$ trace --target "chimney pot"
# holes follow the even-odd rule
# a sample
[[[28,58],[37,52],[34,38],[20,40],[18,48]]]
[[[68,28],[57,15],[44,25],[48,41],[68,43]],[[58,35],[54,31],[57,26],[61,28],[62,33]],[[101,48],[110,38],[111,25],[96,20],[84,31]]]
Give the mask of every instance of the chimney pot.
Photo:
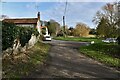
[[[40,19],[40,12],[39,11],[37,16],[39,21]]]

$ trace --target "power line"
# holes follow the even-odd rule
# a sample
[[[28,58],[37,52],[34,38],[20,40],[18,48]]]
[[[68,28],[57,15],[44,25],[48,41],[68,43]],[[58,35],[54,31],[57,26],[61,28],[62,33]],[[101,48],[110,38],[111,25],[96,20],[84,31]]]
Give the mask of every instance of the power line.
[[[67,7],[67,0],[66,1],[65,5],[64,16],[66,15]]]
[[[35,7],[37,12],[39,12],[39,7],[40,7],[38,3],[39,2],[35,2]]]
[[[62,22],[64,20],[62,19],[60,20],[56,21],[58,22]]]

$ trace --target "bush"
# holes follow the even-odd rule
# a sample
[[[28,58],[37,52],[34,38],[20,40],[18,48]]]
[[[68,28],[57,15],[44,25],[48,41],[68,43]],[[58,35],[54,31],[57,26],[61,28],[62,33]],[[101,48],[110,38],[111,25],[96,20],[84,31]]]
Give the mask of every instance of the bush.
[[[3,22],[2,25],[2,50],[4,50],[10,47],[12,47],[13,43],[16,38],[20,39],[20,41],[22,48],[27,42],[28,44],[28,42],[31,37],[31,35],[32,33],[36,35],[37,36],[38,34],[37,30],[35,28],[25,27],[21,27],[17,26],[14,24],[13,23],[9,23]]]
[[[28,42],[30,39],[32,34],[35,34],[37,37],[38,33],[37,30],[33,28],[27,27],[19,27],[18,31],[19,29],[19,35],[18,36],[20,40],[21,46],[24,47],[27,42],[28,44]]]
[[[16,24],[3,22],[2,25],[2,49],[4,50],[8,48],[9,47],[11,47],[15,38],[17,33],[17,29],[15,25]]]

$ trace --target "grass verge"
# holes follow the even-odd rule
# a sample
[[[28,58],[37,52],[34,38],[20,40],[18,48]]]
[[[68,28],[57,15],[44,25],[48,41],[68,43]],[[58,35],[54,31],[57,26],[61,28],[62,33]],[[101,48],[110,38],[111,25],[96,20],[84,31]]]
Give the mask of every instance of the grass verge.
[[[99,44],[92,44],[88,46],[84,46],[80,47],[79,51],[88,56],[105,64],[113,67],[118,67],[116,68],[120,67],[120,60],[119,56],[120,50],[119,51],[120,46],[118,45],[107,44],[103,44],[97,43]]]
[[[3,71],[2,76],[4,78],[22,78],[29,75],[31,72],[32,71],[34,71],[38,65],[43,65],[46,60],[47,60],[48,56],[48,54],[47,54],[50,47],[48,44],[45,44],[38,42],[35,44],[35,46],[28,50],[24,53],[20,53],[19,55],[15,56],[14,55],[14,60],[10,59],[12,58],[7,58],[2,60]]]
[[[58,40],[71,41],[76,41],[89,42],[93,41],[99,43],[97,42],[101,42],[101,39],[93,38],[81,37],[55,37],[54,39]]]

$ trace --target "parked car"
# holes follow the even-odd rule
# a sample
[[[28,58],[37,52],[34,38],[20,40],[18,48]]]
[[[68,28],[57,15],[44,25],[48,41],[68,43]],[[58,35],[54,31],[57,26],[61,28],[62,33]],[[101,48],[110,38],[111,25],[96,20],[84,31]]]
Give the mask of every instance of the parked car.
[[[45,41],[51,41],[52,40],[50,36],[44,36],[43,39]]]
[[[104,42],[109,43],[113,42],[117,42],[116,38],[107,38],[104,40],[101,41]]]

